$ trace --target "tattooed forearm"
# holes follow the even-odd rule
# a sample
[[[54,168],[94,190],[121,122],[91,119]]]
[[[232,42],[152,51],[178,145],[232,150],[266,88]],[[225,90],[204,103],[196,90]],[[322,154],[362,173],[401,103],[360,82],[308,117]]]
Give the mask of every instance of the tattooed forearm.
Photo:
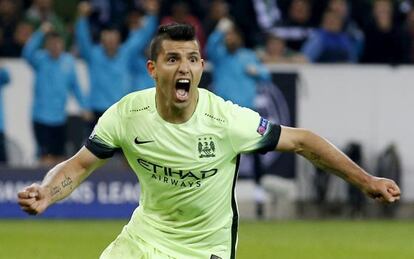
[[[71,186],[73,182],[71,178],[66,176],[65,175],[65,179],[61,182],[61,186],[64,188],[68,187],[69,186],[72,190],[72,186]]]
[[[329,166],[329,163],[326,161],[319,155],[313,152],[309,151],[310,152],[303,152],[302,155],[306,158],[313,164],[319,168],[325,171],[334,173],[339,176],[346,180],[349,178],[347,175],[340,171],[336,170],[333,166]]]
[[[60,187],[59,185],[51,187],[50,192],[51,197],[59,199],[59,198],[55,196],[57,196],[61,194],[63,190],[63,189],[70,188],[70,190],[73,190],[73,186],[72,184],[73,182],[71,178],[66,176],[65,176],[64,180],[60,183]]]
[[[61,192],[61,187],[57,186],[53,186],[55,187],[52,187],[50,191],[50,195],[53,197],[57,195],[57,194]]]

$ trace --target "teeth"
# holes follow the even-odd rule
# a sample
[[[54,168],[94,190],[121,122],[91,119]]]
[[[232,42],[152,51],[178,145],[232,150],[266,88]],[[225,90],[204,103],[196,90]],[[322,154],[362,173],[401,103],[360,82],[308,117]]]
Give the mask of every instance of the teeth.
[[[178,82],[181,83],[188,83],[191,81],[187,79],[179,79]]]

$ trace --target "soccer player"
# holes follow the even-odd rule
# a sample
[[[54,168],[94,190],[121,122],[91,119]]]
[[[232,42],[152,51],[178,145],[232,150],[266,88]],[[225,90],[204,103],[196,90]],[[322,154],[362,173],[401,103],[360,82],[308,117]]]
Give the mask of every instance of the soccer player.
[[[363,170],[327,141],[308,130],[291,128],[273,124],[253,111],[228,102],[206,90],[198,88],[204,65],[195,36],[194,28],[189,25],[176,24],[161,26],[151,44],[151,55],[146,67],[156,82],[156,87],[129,94],[113,105],[103,114],[84,147],[71,158],[51,169],[41,184],[33,184],[18,193],[18,201],[22,209],[30,214],[39,214],[52,204],[66,197],[93,171],[104,164],[118,149],[122,149],[130,165],[138,176],[141,186],[140,204],[118,237],[102,253],[101,258],[143,258],[162,259],[167,258],[188,259],[235,258],[237,240],[238,216],[235,193],[239,154],[244,152],[289,151],[302,155],[318,166],[331,171],[357,186],[368,196],[384,202],[394,202],[400,198],[399,187],[391,180],[374,177]]]

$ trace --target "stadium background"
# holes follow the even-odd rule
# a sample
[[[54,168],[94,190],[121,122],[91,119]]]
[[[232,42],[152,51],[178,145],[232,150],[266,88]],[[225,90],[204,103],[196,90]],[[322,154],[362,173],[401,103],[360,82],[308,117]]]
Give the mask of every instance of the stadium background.
[[[402,164],[402,199],[391,219],[383,219],[382,206],[369,201],[364,206],[365,212],[355,217],[349,213],[350,204],[346,185],[342,180],[330,179],[328,201],[325,207],[315,203],[315,192],[313,182],[316,175],[313,167],[303,159],[297,158],[281,168],[268,169],[267,174],[288,176],[289,185],[295,185],[295,197],[284,197],[285,193],[280,194],[277,184],[273,193],[269,191],[266,202],[266,217],[264,222],[255,220],[252,192],[253,187],[247,170],[237,189],[242,221],[241,228],[238,258],[412,258],[414,254],[413,244],[414,236],[414,205],[414,158],[412,130],[414,126],[412,112],[414,108],[414,67],[410,65],[396,66],[392,65],[322,65],[308,64],[304,65],[271,65],[270,70],[277,75],[295,75],[296,81],[291,83],[293,100],[288,100],[293,118],[292,125],[313,129],[343,149],[350,141],[357,141],[362,145],[364,154],[364,166],[369,172],[376,174],[379,155],[389,144],[394,143],[398,148]],[[13,80],[3,93],[4,100],[6,133],[9,143],[10,165],[0,168],[0,258],[96,258],[101,250],[117,235],[132,209],[136,206],[138,185],[128,185],[130,192],[121,192],[127,183],[135,183],[135,177],[128,171],[117,174],[122,162],[118,161],[92,176],[98,179],[92,191],[98,191],[97,187],[101,181],[101,204],[88,204],[88,188],[86,183],[83,190],[35,221],[18,210],[15,193],[29,180],[40,179],[45,172],[45,168],[36,168],[35,150],[30,122],[30,108],[33,76],[28,66],[20,59],[1,59],[0,61],[11,73]],[[87,76],[84,64],[79,60],[78,67],[82,86],[87,87]],[[67,108],[76,120],[80,110],[72,100]],[[274,84],[282,88],[286,93],[289,89],[274,80]],[[96,218],[122,218],[116,221],[100,220]]]

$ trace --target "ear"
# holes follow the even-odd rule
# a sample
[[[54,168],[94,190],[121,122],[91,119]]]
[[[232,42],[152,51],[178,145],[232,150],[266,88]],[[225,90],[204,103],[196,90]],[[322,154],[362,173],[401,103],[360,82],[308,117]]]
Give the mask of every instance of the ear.
[[[155,64],[156,63],[152,60],[148,60],[146,64],[147,70],[151,77],[155,80],[156,80],[157,76]]]

